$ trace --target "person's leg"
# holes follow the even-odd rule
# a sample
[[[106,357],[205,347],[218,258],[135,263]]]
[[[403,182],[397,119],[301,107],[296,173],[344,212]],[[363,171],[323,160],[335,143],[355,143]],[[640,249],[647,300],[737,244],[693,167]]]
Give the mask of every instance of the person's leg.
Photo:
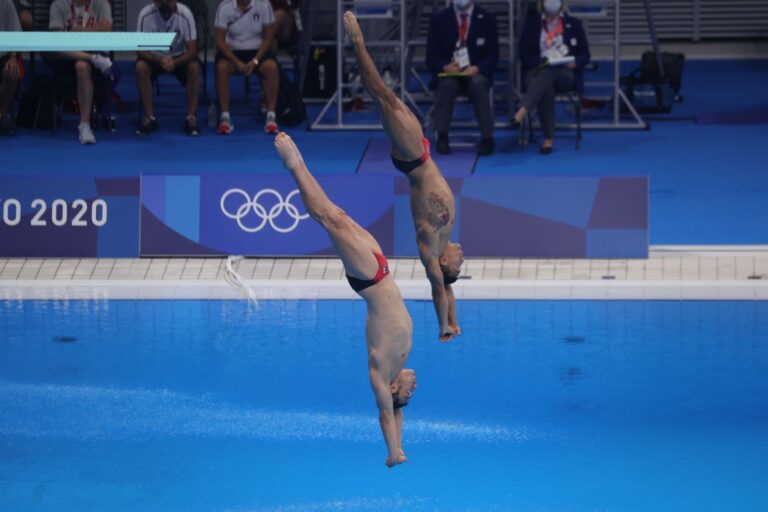
[[[439,78],[437,87],[433,113],[434,126],[438,136],[438,142],[443,137],[447,137],[451,122],[456,98],[460,88],[459,79],[455,77],[447,77],[443,78]]]
[[[494,123],[489,93],[491,84],[491,80],[480,72],[469,79],[468,88],[468,92],[469,98],[473,106],[479,127],[482,140],[492,139],[493,133]]]
[[[381,113],[383,125],[392,146],[392,153],[395,158],[409,161],[418,159],[424,154],[423,133],[420,123],[406,105],[386,86],[378,72],[374,63],[367,51],[362,33],[356,18],[353,13],[347,11],[344,15],[344,23],[357,57],[363,84],[379,106]]]
[[[4,67],[7,60],[0,59],[0,72],[4,73],[0,79],[0,116],[6,115],[14,99],[18,85],[18,77],[12,76],[4,71]]]
[[[218,97],[219,107],[221,112],[229,113],[230,107],[230,99],[229,80],[231,75],[235,73],[235,67],[228,59],[222,56],[220,57],[217,56],[216,63],[216,92]]]
[[[135,65],[136,81],[142,107],[144,119],[149,119],[155,117],[152,98],[152,70],[150,64],[146,61],[142,59],[137,59]]]
[[[575,76],[572,70],[562,67],[553,77],[553,85],[555,92],[559,94],[566,92],[573,91],[575,87]]]
[[[372,251],[381,252],[381,248],[372,236],[329,199],[325,192],[308,169],[296,145],[288,135],[282,132],[275,139],[275,146],[285,166],[291,173],[299,189],[303,201],[309,215],[326,229],[334,247],[344,265],[347,275],[361,279],[369,279],[376,274],[378,264]]]
[[[23,8],[19,10],[19,18],[21,26],[23,31],[34,31],[34,22],[32,14],[29,9]]]
[[[261,79],[268,110],[270,112],[275,112],[277,102],[279,86],[279,70],[276,61],[272,59],[267,59],[260,65],[258,69]]]
[[[551,148],[553,143],[554,130],[555,120],[554,116],[555,112],[555,98],[554,85],[544,90],[539,94],[539,101],[537,107],[544,140],[543,139],[542,148]]]
[[[534,109],[540,102],[544,94],[553,87],[554,79],[551,68],[543,68],[539,69],[535,69],[527,73],[525,77],[526,91],[523,98],[522,105],[516,113],[514,119],[521,124],[527,113]]]
[[[277,9],[274,11],[275,27],[275,33],[273,51],[277,50],[278,46],[288,43],[291,39],[294,21],[290,13],[283,9]]]
[[[88,62],[79,59],[75,63],[75,68],[77,80],[77,96],[80,112],[80,124],[90,124],[90,115],[92,110],[93,100],[93,82],[91,74],[92,70],[92,65]]]
[[[186,81],[187,105],[187,118],[196,118],[197,108],[199,99],[201,78],[201,71],[200,62],[196,58],[186,65]]]

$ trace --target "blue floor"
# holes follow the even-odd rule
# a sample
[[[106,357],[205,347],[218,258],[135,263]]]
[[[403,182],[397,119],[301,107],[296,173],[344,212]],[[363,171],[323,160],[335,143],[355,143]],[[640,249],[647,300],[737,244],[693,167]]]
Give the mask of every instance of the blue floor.
[[[262,301],[253,309],[242,301],[0,301],[0,509],[11,511],[149,511],[314,512],[335,511],[592,512],[763,511],[768,500],[768,383],[768,302],[474,301],[459,303],[458,317],[465,334],[450,344],[437,343],[431,302],[407,302],[414,323],[414,346],[407,365],[418,372],[419,386],[404,413],[403,448],[410,462],[390,470],[383,465],[386,454],[368,381],[364,341],[365,305],[360,301]]]
[[[586,131],[580,152],[574,149],[573,133],[558,133],[555,152],[549,157],[541,157],[534,146],[523,150],[517,147],[517,134],[505,129],[496,133],[497,151],[493,156],[480,159],[476,174],[621,175],[649,175],[651,188],[650,207],[650,243],[655,244],[768,244],[768,144],[768,124],[732,125],[695,125],[694,114],[738,111],[768,105],[768,60],[687,62],[682,91],[686,100],[673,111],[674,120],[653,120],[651,131]],[[14,139],[0,138],[1,174],[64,174],[137,175],[141,173],[266,173],[284,172],[268,138],[262,131],[263,120],[254,112],[255,93],[249,107],[240,103],[233,107],[236,130],[230,137],[215,136],[209,128],[193,141],[181,133],[183,94],[171,79],[165,79],[162,96],[157,101],[161,131],[144,139],[134,135],[136,95],[130,73],[125,73],[118,90],[133,111],[121,114],[118,133],[97,132],[98,145],[82,148],[76,141],[76,119],[66,116],[64,125],[58,132],[22,130]],[[354,173],[370,136],[382,136],[376,132],[308,132],[299,127],[290,130],[301,148],[311,169],[317,173]],[[611,72],[603,66],[595,78]],[[205,108],[200,108],[201,124],[205,121]],[[627,72],[634,64],[626,63]]]

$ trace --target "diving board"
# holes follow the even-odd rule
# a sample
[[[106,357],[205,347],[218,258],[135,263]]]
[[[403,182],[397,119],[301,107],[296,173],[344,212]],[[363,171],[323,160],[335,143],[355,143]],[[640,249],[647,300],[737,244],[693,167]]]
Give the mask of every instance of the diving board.
[[[39,52],[54,51],[58,52],[65,51],[164,51],[170,50],[178,34],[174,32],[166,33],[127,32],[0,32],[0,51],[30,51]]]

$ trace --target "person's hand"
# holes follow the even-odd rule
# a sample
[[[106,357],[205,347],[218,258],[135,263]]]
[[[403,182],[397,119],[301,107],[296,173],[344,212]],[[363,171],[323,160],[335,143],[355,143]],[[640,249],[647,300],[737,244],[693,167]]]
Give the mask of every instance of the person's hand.
[[[439,341],[444,342],[451,341],[449,340],[453,339],[456,335],[455,331],[449,326],[440,329],[439,336]]]
[[[390,468],[394,467],[396,465],[401,464],[407,462],[407,459],[405,455],[401,450],[399,454],[394,457],[388,457],[385,462],[386,466]]]
[[[238,61],[235,66],[238,73],[247,76],[246,73],[247,64],[241,61]]]
[[[172,57],[166,56],[168,57],[163,57],[161,64],[163,70],[169,73],[173,72],[176,66],[174,61]]]
[[[569,62],[567,65],[568,68],[572,70],[574,70],[576,69],[576,65],[575,61],[573,62]]]
[[[249,76],[253,73],[256,68],[256,65],[253,60],[251,60],[246,64],[245,65],[243,73],[245,76]]]
[[[3,74],[7,75],[12,79],[17,79],[19,75],[19,70],[20,70],[18,61],[17,57],[13,56],[9,58],[4,67]]]
[[[443,71],[449,73],[456,73],[461,71],[461,70],[457,63],[453,61],[443,67]]]
[[[479,73],[480,69],[476,66],[472,65],[467,67],[464,71],[468,76],[473,76]]]

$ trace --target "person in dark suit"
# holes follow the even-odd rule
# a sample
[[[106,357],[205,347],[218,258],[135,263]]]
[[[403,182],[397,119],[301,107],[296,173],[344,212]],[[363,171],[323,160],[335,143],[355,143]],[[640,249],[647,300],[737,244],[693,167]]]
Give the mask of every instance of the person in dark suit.
[[[555,94],[575,90],[581,94],[584,86],[582,71],[591,58],[588,43],[581,21],[566,14],[567,6],[564,0],[538,0],[539,15],[529,16],[520,37],[518,53],[524,75],[526,90],[521,106],[514,116],[513,124],[519,126],[529,112],[537,107],[544,138],[541,148],[541,154],[551,154],[553,146]]]
[[[428,37],[426,63],[434,77],[432,84],[436,89],[436,98],[433,113],[437,137],[436,149],[440,153],[450,153],[448,135],[456,96],[461,93],[468,96],[474,108],[481,134],[481,140],[478,146],[478,153],[485,156],[494,152],[493,134],[494,120],[489,92],[499,57],[499,49],[497,25],[495,16],[479,6],[472,0],[454,0],[452,6],[435,14],[431,21]]]

